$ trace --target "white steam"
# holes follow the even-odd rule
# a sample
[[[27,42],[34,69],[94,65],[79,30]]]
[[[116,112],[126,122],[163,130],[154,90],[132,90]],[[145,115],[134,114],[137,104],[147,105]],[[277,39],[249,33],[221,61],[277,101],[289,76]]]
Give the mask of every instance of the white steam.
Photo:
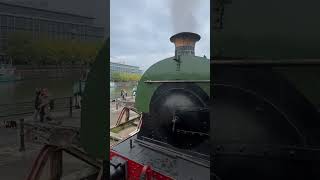
[[[197,30],[198,24],[196,19],[194,15],[198,9],[200,1],[198,0],[169,0],[170,6],[169,4],[172,19],[173,27],[173,33],[186,32],[196,32]]]

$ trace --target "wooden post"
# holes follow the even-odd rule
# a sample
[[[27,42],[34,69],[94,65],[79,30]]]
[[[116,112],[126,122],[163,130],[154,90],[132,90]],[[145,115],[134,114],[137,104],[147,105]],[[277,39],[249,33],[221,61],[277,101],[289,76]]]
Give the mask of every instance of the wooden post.
[[[72,97],[69,97],[69,114],[71,118],[72,116],[72,107],[73,109],[72,104],[73,106],[72,101]]]
[[[25,147],[24,136],[24,119],[20,119],[20,146],[19,151],[22,152],[20,151],[25,151]]]
[[[50,180],[60,180],[62,176],[63,170],[63,152],[62,150],[58,150],[51,153],[53,154],[50,155],[49,164],[50,162],[49,167],[50,165],[49,174]]]

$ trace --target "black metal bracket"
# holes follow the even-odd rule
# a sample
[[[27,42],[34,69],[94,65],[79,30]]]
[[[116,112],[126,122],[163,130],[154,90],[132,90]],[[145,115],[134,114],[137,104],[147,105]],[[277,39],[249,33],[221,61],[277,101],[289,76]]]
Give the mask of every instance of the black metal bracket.
[[[180,158],[194,163],[205,167],[210,167],[210,160],[209,162],[210,156],[208,155],[202,154],[185,150],[182,150],[171,146],[171,145],[145,137],[142,137],[142,139],[137,139],[134,141],[138,144],[142,146],[153,150],[167,155],[176,158]]]
[[[262,145],[238,144],[219,144],[213,146],[213,157],[228,156],[241,156],[251,158],[267,158],[284,159],[301,160],[305,160],[320,161],[320,147],[310,147],[296,146],[292,146],[286,145],[288,146],[266,145]]]
[[[127,169],[128,165],[127,161],[119,157],[113,157],[110,161],[110,179],[113,180],[126,180],[128,177],[128,171]]]

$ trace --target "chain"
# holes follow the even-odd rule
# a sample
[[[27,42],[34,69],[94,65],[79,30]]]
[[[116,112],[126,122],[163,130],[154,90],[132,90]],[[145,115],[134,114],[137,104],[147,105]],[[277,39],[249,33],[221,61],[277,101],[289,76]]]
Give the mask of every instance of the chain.
[[[224,16],[225,6],[226,4],[230,4],[233,2],[230,0],[215,0],[214,15],[214,22],[213,27],[214,25],[214,30],[222,30],[224,26],[223,22]]]
[[[222,30],[223,28],[223,19],[224,9],[224,5],[222,0],[216,0],[215,3],[216,1],[214,9],[214,30]]]

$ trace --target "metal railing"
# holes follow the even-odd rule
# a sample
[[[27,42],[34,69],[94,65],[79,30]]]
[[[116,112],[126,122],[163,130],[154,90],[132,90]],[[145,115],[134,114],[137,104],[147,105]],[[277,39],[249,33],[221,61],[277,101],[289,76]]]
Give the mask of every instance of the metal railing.
[[[35,108],[34,101],[26,101],[22,102],[18,102],[11,104],[0,104],[0,121],[3,120],[18,120],[22,118],[25,118],[26,116],[34,114],[35,110]],[[72,117],[73,111],[74,109],[78,109],[80,107],[74,102],[74,98],[75,97],[72,96],[68,97],[63,97],[50,99],[50,113],[59,112],[69,112],[69,116]]]

